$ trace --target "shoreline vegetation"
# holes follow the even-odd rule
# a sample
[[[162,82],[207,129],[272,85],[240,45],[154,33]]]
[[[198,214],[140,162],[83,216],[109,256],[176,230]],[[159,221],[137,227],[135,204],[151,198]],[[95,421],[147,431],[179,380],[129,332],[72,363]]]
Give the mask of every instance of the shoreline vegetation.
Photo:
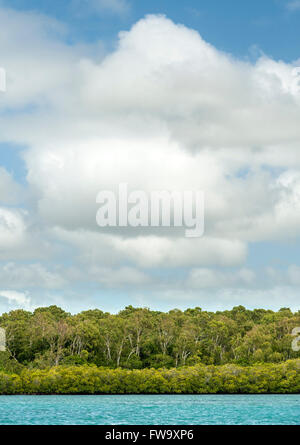
[[[263,309],[248,310],[241,305],[229,311],[208,312],[198,308],[183,310],[174,309],[166,313],[129,306],[115,315],[96,309],[72,315],[56,306],[37,308],[34,312],[16,310],[0,315],[0,327],[5,330],[5,351],[0,351],[0,394],[183,394],[300,394],[300,353],[292,349],[293,329],[300,326],[300,311],[293,313],[289,308],[283,308],[276,312]]]
[[[0,395],[19,395],[23,394],[30,395],[87,394],[199,394],[296,394],[300,393],[300,360],[291,360],[280,364],[267,364],[244,367],[230,364],[222,366],[207,366],[199,365],[174,369],[151,369],[135,370],[99,368],[95,365],[75,366],[60,366],[42,370],[24,370],[19,374],[7,374],[0,371]]]

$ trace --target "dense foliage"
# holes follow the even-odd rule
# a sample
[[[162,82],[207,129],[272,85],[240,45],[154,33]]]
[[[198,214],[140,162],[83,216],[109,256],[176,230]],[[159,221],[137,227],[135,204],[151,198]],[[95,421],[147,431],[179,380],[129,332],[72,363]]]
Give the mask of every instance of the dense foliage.
[[[184,366],[233,364],[247,366],[259,363],[277,363],[299,358],[300,353],[292,350],[291,345],[293,328],[300,326],[300,311],[292,313],[290,309],[284,308],[276,312],[270,310],[258,309],[251,311],[239,306],[229,311],[215,312],[203,311],[199,308],[189,309],[183,312],[177,309],[164,313],[142,308],[127,307],[115,316],[97,309],[86,311],[72,315],[55,306],[36,309],[33,313],[19,309],[0,316],[0,326],[6,329],[7,347],[11,359],[0,359],[0,369],[9,372],[25,367],[31,370],[38,369],[46,369],[56,366],[86,366],[95,365],[99,367],[136,369],[153,368],[175,368]],[[96,371],[91,368],[82,368],[92,373]]]
[[[243,367],[231,364],[220,366],[208,366],[198,365],[191,367],[185,367],[169,369],[149,369],[135,370],[100,368],[94,365],[74,366],[70,367],[60,366],[42,370],[31,370],[25,369],[18,374],[6,374],[0,371],[0,394],[7,394],[106,394],[138,394],[173,393],[201,394],[208,393],[300,393],[300,360],[292,360],[281,364],[272,364],[256,365],[249,367]]]

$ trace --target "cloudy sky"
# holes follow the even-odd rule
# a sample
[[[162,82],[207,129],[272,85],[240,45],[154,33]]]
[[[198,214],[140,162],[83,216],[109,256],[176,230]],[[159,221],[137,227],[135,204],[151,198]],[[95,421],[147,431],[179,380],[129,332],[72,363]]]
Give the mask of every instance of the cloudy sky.
[[[298,311],[300,298],[300,76],[296,75],[300,62],[300,1],[271,0],[244,2],[237,0],[170,1],[118,0],[0,0],[0,64],[7,72],[7,90],[0,98],[0,312],[21,308],[30,310],[38,306],[56,304],[72,312],[96,307],[114,312],[129,304],[163,310],[199,306],[205,309],[218,310],[241,304],[249,308],[260,307],[276,309],[287,306]],[[120,182],[128,183],[131,190],[203,190],[205,194],[205,234],[201,239],[185,238],[183,232],[173,229],[100,229],[96,223],[96,196],[99,190],[114,190]]]

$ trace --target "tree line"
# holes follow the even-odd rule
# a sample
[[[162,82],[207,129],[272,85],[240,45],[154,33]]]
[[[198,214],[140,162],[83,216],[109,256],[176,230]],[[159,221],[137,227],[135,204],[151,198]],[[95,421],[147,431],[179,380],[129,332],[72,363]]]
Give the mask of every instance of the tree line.
[[[262,309],[248,310],[242,306],[235,307],[231,310],[213,312],[205,311],[198,307],[183,311],[175,309],[166,313],[145,308],[136,308],[129,306],[117,314],[112,314],[96,309],[86,311],[73,315],[56,306],[38,308],[33,312],[22,310],[16,310],[0,315],[0,326],[6,330],[6,340],[7,354],[1,353],[0,368],[6,372],[26,368],[30,370],[45,370],[60,365],[64,367],[94,366],[98,367],[132,369],[164,369],[200,366],[223,366],[228,364],[244,366],[266,363],[275,364],[299,358],[300,353],[292,350],[292,329],[300,325],[300,311],[293,313],[288,307],[276,311]]]

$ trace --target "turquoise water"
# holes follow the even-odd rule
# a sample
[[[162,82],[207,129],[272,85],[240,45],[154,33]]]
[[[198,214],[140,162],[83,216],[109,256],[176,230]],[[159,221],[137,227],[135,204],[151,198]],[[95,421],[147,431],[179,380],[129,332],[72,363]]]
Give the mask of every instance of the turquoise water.
[[[72,424],[105,425],[138,424],[152,425],[175,424],[179,425],[242,424],[289,424],[300,424],[300,395],[135,395],[107,396],[103,395],[81,396],[71,396],[0,396],[0,424],[31,425],[42,424],[47,425]]]

